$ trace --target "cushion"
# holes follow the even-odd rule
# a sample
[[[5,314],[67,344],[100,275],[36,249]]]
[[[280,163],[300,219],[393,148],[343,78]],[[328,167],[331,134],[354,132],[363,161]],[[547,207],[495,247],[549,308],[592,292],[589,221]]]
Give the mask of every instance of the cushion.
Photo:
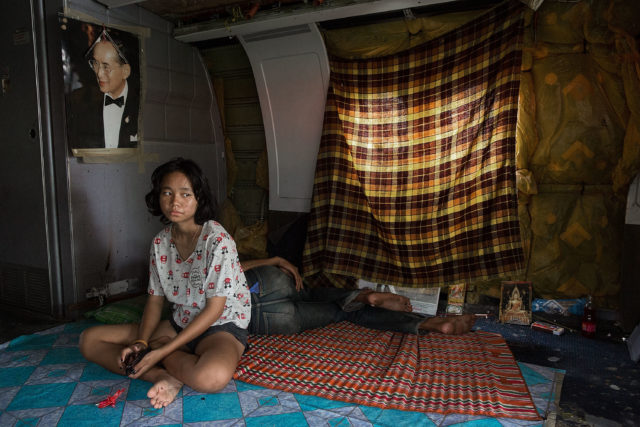
[[[101,322],[109,324],[136,323],[140,322],[147,298],[146,294],[106,304],[96,309],[87,312],[83,315],[88,318],[93,318]]]

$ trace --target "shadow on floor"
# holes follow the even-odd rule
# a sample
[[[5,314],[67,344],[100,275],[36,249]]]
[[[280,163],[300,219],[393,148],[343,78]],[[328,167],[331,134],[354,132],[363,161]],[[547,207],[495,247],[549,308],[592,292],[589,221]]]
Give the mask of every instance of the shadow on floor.
[[[23,335],[29,335],[33,333],[51,328],[67,322],[61,321],[35,314],[22,312],[18,313],[3,309],[0,309],[0,344],[1,344]]]

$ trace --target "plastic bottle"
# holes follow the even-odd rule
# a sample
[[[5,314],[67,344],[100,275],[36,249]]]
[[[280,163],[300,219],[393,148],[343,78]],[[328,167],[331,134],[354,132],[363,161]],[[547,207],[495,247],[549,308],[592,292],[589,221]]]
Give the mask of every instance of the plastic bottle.
[[[596,311],[593,304],[592,297],[588,295],[587,301],[584,308],[584,313],[583,313],[581,330],[583,336],[590,338],[594,338],[596,334]]]

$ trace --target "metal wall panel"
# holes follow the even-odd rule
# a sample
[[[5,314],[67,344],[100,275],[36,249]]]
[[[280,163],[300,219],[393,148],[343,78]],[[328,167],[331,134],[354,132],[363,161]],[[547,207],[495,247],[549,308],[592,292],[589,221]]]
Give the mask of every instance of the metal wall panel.
[[[2,122],[0,129],[0,213],[0,234],[2,241],[0,248],[0,303],[51,315],[51,296],[49,274],[48,234],[46,223],[45,196],[47,182],[44,173],[44,158],[40,110],[37,91],[40,86],[37,74],[37,65],[36,33],[32,25],[32,2],[21,0],[3,1],[3,12],[0,16],[0,77],[2,81],[0,96],[0,115]]]
[[[329,62],[323,40],[315,24],[309,24],[238,36],[250,60],[259,96],[269,160],[269,206],[271,210],[295,212],[308,212],[310,208],[316,159],[321,137],[325,104],[329,80]]]
[[[0,261],[48,269],[44,208],[44,196],[40,131],[34,44],[31,22],[30,2],[22,0],[10,0],[2,5],[5,11],[0,15],[0,73],[3,77],[3,89],[0,98],[0,115],[3,119],[0,148],[0,155],[3,167],[0,167],[0,192],[2,200],[0,204],[1,232],[3,243],[0,247]]]
[[[136,163],[98,164],[88,166],[74,159],[70,160],[70,173],[74,178],[72,190],[74,232],[73,241],[76,277],[82,292],[93,287],[100,287],[109,282],[133,278],[138,278],[145,289],[148,276],[148,254],[151,238],[163,227],[159,220],[149,214],[143,197],[150,190],[150,175],[158,165],[168,159],[179,156],[192,158],[199,162],[210,181],[214,181],[218,172],[216,163],[201,160],[216,157],[215,144],[180,144],[161,142],[150,142],[144,146],[149,159],[142,167]]]

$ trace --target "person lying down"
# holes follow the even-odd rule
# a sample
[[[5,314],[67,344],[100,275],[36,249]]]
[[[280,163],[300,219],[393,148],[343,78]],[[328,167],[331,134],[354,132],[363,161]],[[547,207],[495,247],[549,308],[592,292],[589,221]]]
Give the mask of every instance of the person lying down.
[[[249,332],[253,334],[292,334],[346,320],[369,328],[407,333],[436,332],[447,334],[462,334],[470,331],[475,321],[475,316],[471,315],[440,317],[430,317],[414,313],[409,299],[404,296],[388,292],[379,292],[368,289],[343,289],[327,287],[304,288],[302,279],[296,267],[281,256],[266,259],[246,261],[242,262],[248,284],[251,288],[252,309]]]

